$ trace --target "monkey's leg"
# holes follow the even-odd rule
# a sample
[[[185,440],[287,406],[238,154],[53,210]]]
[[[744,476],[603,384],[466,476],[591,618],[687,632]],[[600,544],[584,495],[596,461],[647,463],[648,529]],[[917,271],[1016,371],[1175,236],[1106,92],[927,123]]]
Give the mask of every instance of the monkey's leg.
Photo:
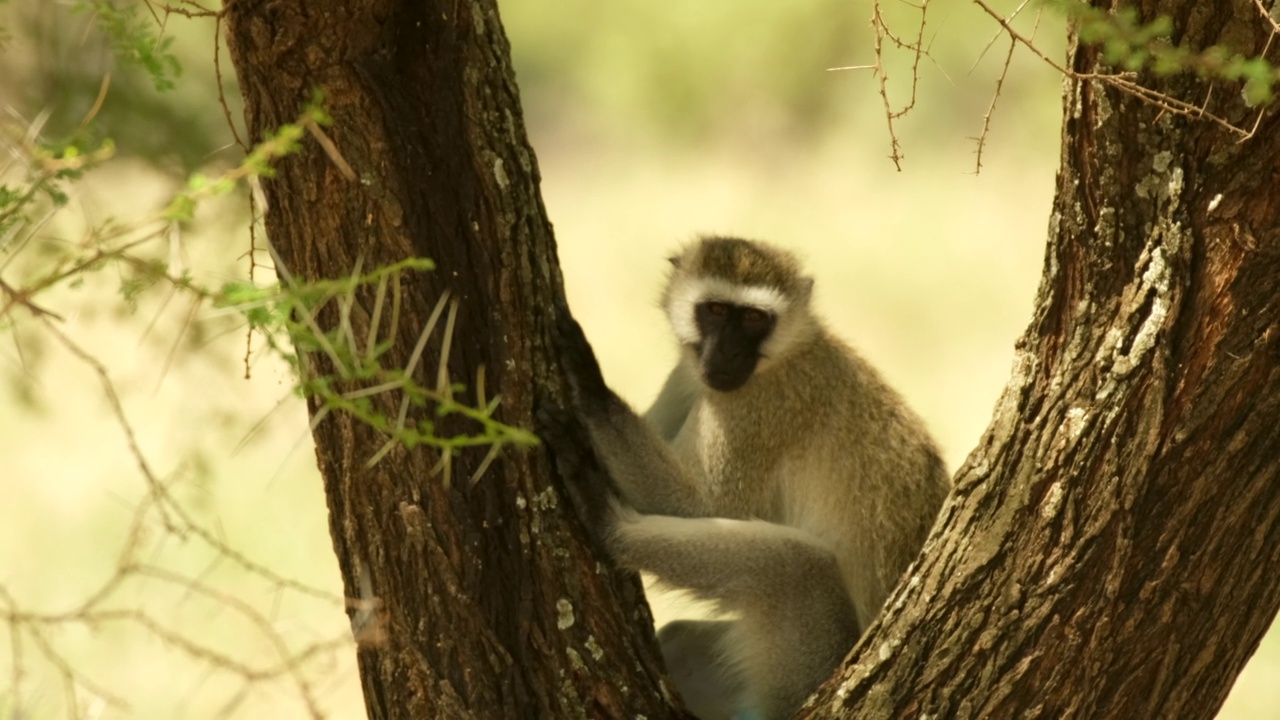
[[[788,717],[811,691],[827,678],[858,637],[857,619],[835,556],[818,538],[797,528],[760,521],[746,521],[717,518],[687,518],[623,514],[608,544],[621,565],[654,573],[662,582],[689,590],[741,616],[721,644],[732,667],[740,668],[746,685],[735,711],[736,716],[765,718]]]
[[[701,720],[730,720],[743,690],[742,671],[726,661],[724,642],[736,621],[718,620],[708,621],[678,620],[666,624],[657,632],[668,673],[679,691],[687,708]]]

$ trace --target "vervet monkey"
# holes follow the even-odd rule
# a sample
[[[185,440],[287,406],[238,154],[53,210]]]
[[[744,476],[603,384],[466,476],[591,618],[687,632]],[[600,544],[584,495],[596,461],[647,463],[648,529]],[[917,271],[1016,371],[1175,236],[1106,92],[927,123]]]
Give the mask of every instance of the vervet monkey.
[[[761,243],[726,237],[706,237],[674,256],[662,301],[680,347],[681,359],[643,419],[607,387],[583,331],[561,306],[556,339],[570,382],[573,417],[584,425],[607,478],[565,477],[578,512],[620,566],[653,573],[660,581],[716,603],[731,619],[673,622],[658,632],[668,669],[690,710],[703,719],[770,720],[789,717],[847,654],[920,549],[950,488],[949,476],[923,423],[869,364],[829,332],[809,308],[813,282],[790,253]],[[568,426],[543,413],[544,436],[555,453]]]

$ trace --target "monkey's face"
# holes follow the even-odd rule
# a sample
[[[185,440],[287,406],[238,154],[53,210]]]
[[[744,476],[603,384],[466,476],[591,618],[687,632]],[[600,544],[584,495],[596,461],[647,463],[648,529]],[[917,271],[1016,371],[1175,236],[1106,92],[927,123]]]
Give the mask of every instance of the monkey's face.
[[[706,301],[695,305],[695,319],[699,339],[695,347],[700,363],[702,379],[712,389],[723,392],[731,392],[743,386],[755,371],[761,356],[761,346],[774,330],[776,319],[772,313],[757,307],[714,301]]]

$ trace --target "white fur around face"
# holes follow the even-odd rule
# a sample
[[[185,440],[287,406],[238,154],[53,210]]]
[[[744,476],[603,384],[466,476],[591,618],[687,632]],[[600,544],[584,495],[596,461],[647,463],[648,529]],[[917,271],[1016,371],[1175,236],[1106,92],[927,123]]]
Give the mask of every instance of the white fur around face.
[[[696,343],[700,338],[696,324],[695,309],[700,302],[720,302],[758,308],[780,318],[784,316],[790,304],[780,291],[771,287],[755,285],[742,285],[719,278],[710,277],[682,278],[670,291],[666,308],[676,336],[682,344]]]
[[[760,370],[764,368],[770,361],[779,357],[814,330],[814,322],[808,311],[807,302],[794,303],[776,288],[758,285],[744,285],[713,277],[681,278],[668,292],[666,309],[675,335],[682,345],[693,345],[701,339],[696,320],[696,305],[705,302],[720,302],[757,308],[772,314],[777,321],[772,334],[761,346],[762,355]]]

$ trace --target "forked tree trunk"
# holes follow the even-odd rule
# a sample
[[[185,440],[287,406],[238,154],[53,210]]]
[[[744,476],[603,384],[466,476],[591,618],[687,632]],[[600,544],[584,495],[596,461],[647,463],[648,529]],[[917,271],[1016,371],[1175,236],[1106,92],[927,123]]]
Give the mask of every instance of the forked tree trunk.
[[[300,279],[339,278],[413,257],[432,258],[439,269],[405,278],[394,350],[382,361],[385,367],[403,367],[433,308],[445,290],[461,301],[447,366],[452,380],[466,384],[471,399],[482,367],[488,395],[501,394],[501,420],[529,428],[535,394],[562,390],[547,346],[551,299],[562,291],[555,246],[539,195],[537,165],[527,142],[506,40],[493,2],[426,2],[410,0],[232,0],[225,9],[229,44],[246,103],[247,125],[254,141],[293,121],[318,87],[334,122],[327,134],[357,177],[353,181],[308,137],[303,152],[280,161],[275,178],[264,180],[267,232],[285,267]],[[556,502],[545,452],[507,452],[471,487],[467,480],[486,454],[483,447],[454,461],[449,487],[433,469],[439,456],[425,448],[392,451],[372,468],[365,467],[387,438],[343,413],[331,413],[315,427],[314,437],[328,503],[332,538],[358,632],[361,679],[370,718],[570,718],[584,715],[673,717],[660,686],[661,674],[638,581],[601,570]],[[350,316],[356,338],[365,338],[376,300],[373,288],[360,294]],[[434,386],[442,329],[435,331],[418,374],[422,386]],[[383,394],[380,409],[394,419],[400,395]],[[337,374],[321,352],[310,356],[320,374]],[[445,422],[441,435],[476,430],[472,425]],[[339,322],[332,310],[320,318],[325,329]],[[414,410],[409,420],[434,419],[430,410]]]
[[[1280,606],[1280,123],[1273,107],[1247,142],[1213,122],[1179,116],[1095,82],[1067,82],[1061,161],[1045,266],[1033,320],[1017,347],[1013,375],[985,436],[958,474],[955,491],[908,582],[899,588],[881,622],[815,702],[813,717],[922,718],[1212,718]],[[1175,20],[1174,42],[1196,49],[1222,43],[1250,57],[1262,53],[1270,28],[1249,0],[1140,2],[1146,21],[1165,14]],[[1193,107],[1210,98],[1208,109],[1248,129],[1259,112],[1242,103],[1239,83],[1209,83],[1185,75],[1162,81],[1143,76],[1143,83]],[[1079,74],[1110,72],[1093,48],[1076,46],[1068,65]]]
[[[835,682],[827,684],[810,711],[812,717],[1081,718],[1210,717],[1280,606],[1280,158],[1280,125],[1271,111],[1246,143],[1211,122],[1178,116],[1093,82],[1068,82],[1062,161],[1045,271],[1034,320],[1019,344],[1013,379],[979,448],[972,455],[920,563]],[[315,86],[325,89],[335,145],[359,178],[350,182],[316,145],[282,163],[267,188],[267,229],[286,266],[302,279],[330,278],[416,256],[432,257],[441,269],[406,283],[393,363],[404,361],[439,294],[448,289],[463,301],[448,363],[453,379],[471,384],[483,365],[489,388],[503,395],[503,420],[528,427],[533,397],[560,390],[545,336],[551,298],[561,290],[554,246],[537,191],[537,167],[526,141],[505,41],[493,2],[230,0],[227,29],[255,138],[293,119]],[[600,570],[554,500],[543,453],[507,454],[472,488],[464,481],[483,453],[463,457],[448,488],[430,473],[437,458],[423,449],[393,452],[370,470],[364,464],[384,442],[376,432],[335,413],[314,431],[337,553],[349,597],[375,599],[379,630],[358,651],[370,718],[669,717],[635,582]],[[1176,41],[1198,48],[1218,41],[1256,55],[1270,30],[1249,0],[1146,2],[1143,15],[1175,17]],[[1235,85],[1219,82],[1208,107],[1247,127],[1253,120]],[[1183,77],[1147,83],[1189,104],[1203,102],[1210,83]],[[1074,49],[1070,66],[1079,73],[1103,72],[1093,49]],[[371,291],[352,310],[357,337],[369,322]]]

